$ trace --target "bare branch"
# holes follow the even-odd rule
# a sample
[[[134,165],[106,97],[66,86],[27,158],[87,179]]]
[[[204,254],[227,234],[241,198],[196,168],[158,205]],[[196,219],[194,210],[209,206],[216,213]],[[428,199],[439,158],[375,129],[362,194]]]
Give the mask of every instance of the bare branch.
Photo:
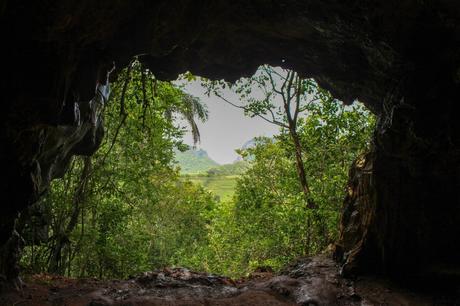
[[[288,79],[286,75],[286,77],[282,75],[275,70],[274,69],[270,69],[270,72],[274,74],[279,76],[282,80],[286,81]],[[283,71],[288,72],[289,72],[289,70],[283,69]]]
[[[316,98],[314,99],[313,99],[307,102],[307,104],[303,107],[300,108],[299,113],[301,113],[308,109],[309,106],[314,103],[320,101],[320,98]]]
[[[106,159],[112,150],[115,144],[122,126],[126,120],[128,115],[127,113],[124,113],[122,118],[116,130],[110,146],[106,153],[105,153],[98,166],[102,166],[105,162]]]
[[[269,123],[274,124],[281,127],[286,128],[288,128],[288,126],[281,122],[277,120],[271,120],[267,118],[260,114],[256,114],[256,116],[257,116]]]
[[[288,128],[288,126],[281,122],[275,119],[275,117],[271,109],[269,109],[269,110],[272,115],[273,120],[271,120],[260,114],[254,114],[257,116],[267,122],[277,125],[281,127]],[[241,109],[245,111],[248,111],[248,108],[244,106],[238,105],[230,101],[218,93],[216,91],[214,94],[225,102],[234,107],[237,108]]]
[[[225,102],[233,106],[234,107],[245,110],[247,110],[247,108],[243,106],[239,105],[236,104],[230,101],[218,93],[216,91],[214,94]]]
[[[273,77],[271,73],[267,73],[269,77],[272,88],[273,91],[278,94],[282,96],[284,94],[281,91],[276,88],[276,85],[274,81]]]
[[[285,128],[287,128],[289,127],[285,124],[277,120],[275,114],[274,114],[272,109],[269,108],[268,111],[270,112],[272,119],[273,122],[278,125]]]

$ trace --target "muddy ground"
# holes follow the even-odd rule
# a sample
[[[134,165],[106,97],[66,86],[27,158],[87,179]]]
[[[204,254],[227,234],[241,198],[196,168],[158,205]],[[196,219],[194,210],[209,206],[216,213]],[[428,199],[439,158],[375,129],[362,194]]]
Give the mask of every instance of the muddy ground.
[[[339,274],[337,265],[327,256],[323,255],[312,258],[299,260],[278,274],[263,270],[254,273],[248,278],[233,280],[229,278],[191,271],[184,268],[169,268],[145,273],[128,280],[120,280],[102,281],[94,279],[71,279],[59,276],[45,275],[36,275],[28,277],[22,290],[11,288],[5,288],[0,296],[0,305],[73,305],[91,305],[95,306],[110,305],[257,305],[406,305],[460,305],[460,285],[451,279],[445,282],[437,281],[434,287],[416,279],[397,283],[370,278],[343,279]]]

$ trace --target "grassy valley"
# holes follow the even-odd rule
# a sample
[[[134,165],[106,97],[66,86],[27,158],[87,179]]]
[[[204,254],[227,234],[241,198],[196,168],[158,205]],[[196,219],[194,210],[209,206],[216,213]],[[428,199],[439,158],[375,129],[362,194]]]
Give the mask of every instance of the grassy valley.
[[[199,183],[200,184],[209,191],[216,195],[221,201],[231,199],[234,193],[236,185],[236,179],[239,177],[236,175],[227,175],[209,176],[205,174],[199,174],[195,175],[185,175],[184,177],[195,183]]]
[[[209,157],[206,151],[201,149],[199,150],[190,150],[183,152],[178,152],[176,155],[176,160],[181,168],[181,173],[183,178],[202,185],[206,189],[214,194],[221,200],[229,200],[233,195],[237,179],[248,167],[248,163],[244,161],[236,161],[231,164],[220,165]]]

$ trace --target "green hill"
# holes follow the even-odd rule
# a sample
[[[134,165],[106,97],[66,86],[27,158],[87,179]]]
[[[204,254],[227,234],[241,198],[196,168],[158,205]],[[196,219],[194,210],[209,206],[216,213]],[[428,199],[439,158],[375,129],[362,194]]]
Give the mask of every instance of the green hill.
[[[220,165],[209,157],[206,151],[201,149],[197,150],[190,149],[184,152],[176,151],[176,160],[181,168],[181,173],[183,178],[202,185],[202,186],[216,195],[222,200],[230,199],[234,192],[237,178],[248,169],[248,162],[244,161],[236,161],[231,164]]]
[[[239,161],[235,161],[234,163],[230,164],[219,165],[219,166],[211,168],[212,169],[207,170],[207,175],[210,176],[223,176],[240,175],[244,173],[248,168],[249,166],[248,162],[241,160]]]
[[[179,165],[181,169],[181,173],[184,174],[203,173],[215,167],[219,166],[219,164],[210,158],[205,150],[200,149],[198,150],[191,149],[184,152],[176,151],[176,158],[175,158]]]

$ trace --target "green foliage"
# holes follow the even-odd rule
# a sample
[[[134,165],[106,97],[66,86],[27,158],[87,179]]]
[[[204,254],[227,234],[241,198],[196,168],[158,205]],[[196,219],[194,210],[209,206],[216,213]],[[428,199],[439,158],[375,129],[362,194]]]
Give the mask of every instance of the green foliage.
[[[201,260],[193,256],[184,257],[183,254],[196,254],[196,249],[207,244],[206,227],[209,222],[209,213],[215,205],[213,196],[200,187],[181,180],[174,163],[174,151],[185,147],[182,143],[184,128],[177,126],[175,118],[182,116],[190,123],[196,119],[207,119],[206,109],[198,104],[198,100],[184,93],[169,83],[155,80],[152,74],[144,70],[137,61],[120,74],[120,78],[113,86],[113,92],[105,110],[106,138],[99,151],[92,158],[80,157],[74,158],[71,168],[63,179],[54,181],[42,203],[48,223],[48,240],[26,247],[22,262],[30,272],[50,272],[74,276],[121,277],[167,265],[187,265],[191,267],[202,268]]]
[[[318,253],[337,238],[338,220],[349,168],[353,159],[367,147],[374,124],[374,118],[357,103],[350,107],[345,107],[326,91],[319,88],[314,80],[301,78],[295,72],[262,65],[253,77],[239,80],[236,84],[229,84],[223,81],[205,81],[208,94],[213,94],[228,103],[243,110],[247,116],[253,117],[257,116],[280,127],[280,134],[273,139],[260,138],[255,146],[239,152],[252,166],[238,179],[234,200],[223,205],[229,211],[220,211],[211,230],[220,238],[210,240],[219,256],[219,262],[231,261],[232,265],[215,267],[232,275],[249,271],[259,265],[269,265],[277,269],[295,257]],[[222,92],[224,88],[229,88],[240,97],[238,102],[229,101]],[[224,241],[233,241],[232,245]]]
[[[289,136],[283,129],[275,139],[259,138],[255,147],[246,150],[246,156],[252,156],[251,167],[238,179],[233,202],[229,201],[218,207],[211,228],[210,242],[215,253],[215,262],[208,264],[220,272],[232,275],[238,275],[249,272],[258,266],[270,266],[277,269],[288,263],[296,257],[314,254],[323,250],[337,238],[339,216],[346,185],[349,166],[357,155],[367,149],[374,123],[374,119],[359,103],[347,108],[327,94],[320,103],[314,103],[309,106],[309,115],[299,121],[299,133],[304,152],[305,166],[310,176],[310,186],[317,208],[313,210],[306,208],[294,163],[294,148]]]
[[[318,87],[315,81],[311,79],[303,79],[294,71],[277,67],[272,67],[268,65],[262,65],[251,78],[242,78],[234,83],[230,83],[223,80],[203,80],[203,85],[206,89],[207,95],[215,95],[225,102],[243,110],[245,115],[251,117],[259,117],[270,123],[286,128],[290,128],[296,129],[297,120],[299,115],[305,112],[311,102],[320,100],[317,89]],[[232,101],[227,98],[224,93],[224,89],[228,89],[238,96],[238,101]]]
[[[276,103],[274,92],[267,91],[264,99],[249,98],[250,106],[245,113],[250,116],[268,115],[280,123],[280,133],[273,138],[257,138],[254,144],[238,151],[245,160],[229,165],[218,166],[204,154],[191,151],[182,142],[184,127],[178,126],[176,118],[185,118],[195,136],[199,136],[195,121],[207,119],[206,108],[195,99],[169,83],[156,80],[153,75],[134,62],[120,74],[119,80],[113,84],[113,93],[105,109],[106,136],[101,148],[93,157],[75,157],[65,178],[55,180],[40,206],[40,217],[34,216],[36,227],[29,225],[29,234],[22,263],[28,272],[50,272],[78,277],[123,278],[136,273],[166,266],[183,266],[237,277],[246,274],[259,266],[269,266],[278,269],[296,257],[320,252],[337,237],[338,219],[350,164],[357,155],[367,148],[375,119],[359,104],[344,106],[310,80],[296,80],[302,95],[314,95],[317,99],[298,105],[295,126],[296,145],[283,112]],[[305,194],[299,182],[296,146],[300,146],[315,210],[305,206]],[[239,94],[248,99],[255,83],[273,82],[268,75],[259,74],[248,83],[240,83]],[[185,171],[202,173],[180,176],[176,159]],[[194,79],[189,73],[185,78]]]

